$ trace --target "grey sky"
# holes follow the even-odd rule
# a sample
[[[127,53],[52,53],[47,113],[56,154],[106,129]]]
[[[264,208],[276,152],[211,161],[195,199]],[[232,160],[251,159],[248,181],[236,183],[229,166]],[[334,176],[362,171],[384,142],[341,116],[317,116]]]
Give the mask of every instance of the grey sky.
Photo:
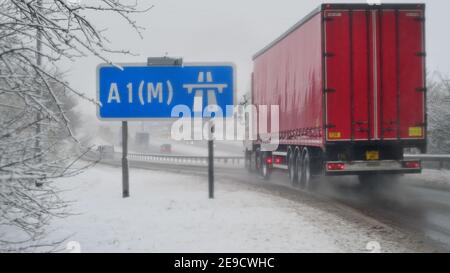
[[[141,56],[112,56],[114,62],[145,62],[146,56],[164,56],[167,52],[169,56],[183,57],[187,62],[206,61],[231,61],[237,65],[238,75],[238,89],[241,95],[249,86],[249,78],[252,68],[251,56],[270,42],[324,1],[311,0],[307,1],[294,0],[158,0],[140,1],[144,5],[154,4],[155,8],[147,14],[136,16],[138,24],[147,28],[143,33],[145,37],[142,41],[123,21],[108,15],[92,17],[93,22],[109,29],[108,34],[112,43],[112,47],[118,49],[128,49]],[[427,36],[428,70],[450,75],[450,0],[428,0],[423,2],[427,4]],[[90,96],[95,97],[96,88],[95,69],[100,60],[90,57],[65,65],[65,70],[69,69],[68,80],[74,87]],[[79,109],[91,117],[95,119],[95,107],[85,102]],[[413,2],[397,0],[395,1],[381,1],[385,3],[392,3]],[[364,1],[331,1],[352,3]]]

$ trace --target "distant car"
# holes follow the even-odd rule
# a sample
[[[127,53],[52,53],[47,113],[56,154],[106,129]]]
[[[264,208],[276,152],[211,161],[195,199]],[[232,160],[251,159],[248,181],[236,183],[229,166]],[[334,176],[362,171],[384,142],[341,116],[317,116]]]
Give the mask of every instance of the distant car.
[[[161,145],[160,150],[161,153],[166,154],[171,154],[172,152],[172,145],[168,144],[163,144],[165,145]]]

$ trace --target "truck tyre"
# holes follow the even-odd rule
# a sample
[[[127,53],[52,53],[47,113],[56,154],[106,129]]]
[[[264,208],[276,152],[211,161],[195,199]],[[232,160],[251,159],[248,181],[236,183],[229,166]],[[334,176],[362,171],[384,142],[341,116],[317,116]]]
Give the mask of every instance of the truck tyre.
[[[261,152],[261,148],[257,148],[255,153],[255,157],[256,161],[255,168],[256,172],[260,171],[261,169],[262,162],[261,161],[262,156]]]
[[[305,148],[302,154],[303,154],[303,163],[302,161],[303,166],[303,170],[302,183],[304,184],[304,188],[310,191],[314,190],[317,184],[312,178],[311,171],[311,155],[308,149],[306,148]]]
[[[249,172],[251,172],[251,151],[250,153],[247,149],[245,152],[245,169]]]
[[[298,153],[297,151],[296,162],[296,170],[298,182],[297,184],[303,189],[305,186],[303,179],[304,174],[303,155],[301,151],[299,151]]]
[[[293,153],[292,151],[288,153],[288,167],[289,177],[290,181],[293,186],[297,186],[298,182],[297,175],[296,163],[294,151]]]
[[[261,166],[260,173],[264,180],[269,180],[271,175],[271,170],[269,165],[268,165],[266,160],[268,156],[271,156],[267,153],[262,153],[261,158]]]
[[[248,156],[248,171],[251,173],[255,172],[256,168],[256,163],[255,152],[253,151],[249,151]]]

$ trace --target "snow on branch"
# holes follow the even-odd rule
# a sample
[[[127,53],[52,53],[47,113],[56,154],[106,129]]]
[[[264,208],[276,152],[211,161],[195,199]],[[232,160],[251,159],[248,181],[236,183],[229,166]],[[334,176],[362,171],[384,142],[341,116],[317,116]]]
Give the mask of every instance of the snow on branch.
[[[58,68],[58,62],[62,60],[76,61],[81,56],[96,56],[99,60],[114,65],[108,57],[111,53],[132,54],[128,50],[112,48],[104,29],[100,29],[91,19],[100,14],[115,16],[142,38],[143,28],[139,26],[133,18],[134,14],[147,12],[154,7],[134,1],[104,0],[0,0],[0,251],[26,251],[32,246],[34,250],[44,247],[54,246],[55,242],[43,242],[46,226],[53,217],[61,217],[67,215],[67,203],[59,198],[57,189],[51,181],[57,178],[77,174],[89,165],[80,163],[83,156],[91,151],[92,147],[83,147],[74,136],[78,121],[78,117],[74,107],[78,98],[97,104],[96,100],[85,95],[83,91],[72,88]]]

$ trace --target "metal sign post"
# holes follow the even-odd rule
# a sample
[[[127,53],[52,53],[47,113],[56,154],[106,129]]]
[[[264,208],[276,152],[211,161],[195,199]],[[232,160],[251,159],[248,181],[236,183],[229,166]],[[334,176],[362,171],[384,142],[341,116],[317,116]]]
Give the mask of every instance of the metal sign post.
[[[128,157],[127,159],[128,153],[128,123],[129,122],[126,121],[122,122],[122,194],[123,198],[127,198],[130,196],[129,189],[129,174]]]
[[[209,197],[210,199],[214,199],[214,134],[215,128],[211,121],[210,120],[209,129],[208,150],[208,177]]]

